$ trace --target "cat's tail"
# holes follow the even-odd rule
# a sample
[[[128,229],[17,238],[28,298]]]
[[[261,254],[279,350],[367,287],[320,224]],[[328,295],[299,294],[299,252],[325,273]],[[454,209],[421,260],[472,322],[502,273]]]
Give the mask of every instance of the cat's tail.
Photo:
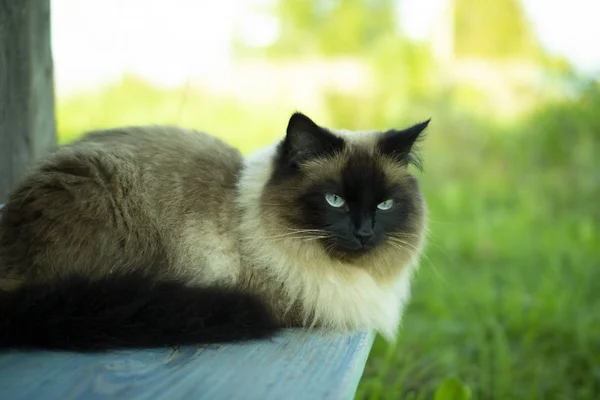
[[[256,298],[247,294],[219,289],[191,287],[177,281],[161,282],[139,275],[132,274],[125,276],[115,276],[93,281],[88,278],[73,277],[52,283],[24,284],[14,291],[0,291],[0,348],[18,348],[87,351],[99,351],[113,349],[153,347],[232,342],[269,337],[279,329],[265,305]]]

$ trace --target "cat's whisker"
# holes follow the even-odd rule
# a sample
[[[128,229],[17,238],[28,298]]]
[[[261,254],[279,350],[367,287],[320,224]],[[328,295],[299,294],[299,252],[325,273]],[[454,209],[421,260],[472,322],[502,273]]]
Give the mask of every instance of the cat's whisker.
[[[419,253],[419,249],[417,247],[410,243],[393,236],[391,236],[387,239],[389,239],[391,243],[399,244],[400,245],[405,246],[404,249],[407,249],[412,250]],[[428,259],[431,261],[429,258]]]
[[[322,235],[304,235],[300,236],[295,236],[273,237],[267,237],[259,238],[266,240],[274,242],[288,240],[296,240],[304,242],[318,240],[326,238],[330,236]]]
[[[404,241],[396,240],[390,240],[390,245],[391,245],[397,249],[399,249],[403,251],[418,251],[418,249],[414,246]],[[425,254],[421,253],[420,255],[426,257],[430,262],[431,260]]]
[[[330,256],[334,248],[334,244],[331,244],[331,243],[326,246],[325,247],[325,251],[328,256]]]
[[[409,250],[409,249],[405,247],[400,244],[391,242],[390,245],[394,248],[398,250],[404,251]]]
[[[450,258],[450,254],[439,244],[432,240],[428,240],[427,245],[430,246],[434,247],[442,253],[446,258]]]
[[[393,235],[389,235],[395,237],[409,237],[420,238],[421,236],[422,235],[410,233],[406,232],[407,233],[402,232],[404,233],[397,233]]]
[[[390,244],[394,247],[398,249],[403,251],[410,250],[419,251],[416,247],[407,242],[401,240],[396,237],[390,236]],[[425,252],[421,252],[419,255],[427,260],[431,266],[432,269],[436,275],[436,276],[441,277],[441,275],[439,271],[435,265],[433,261]]]
[[[437,239],[436,237],[431,235],[427,235],[427,243],[428,247],[430,245],[441,251],[444,255],[445,256],[449,258],[450,256],[444,248],[437,243]],[[407,233],[408,232],[403,232],[401,233],[397,233],[391,236],[399,238],[404,237],[411,237],[420,238],[421,236],[417,234]]]
[[[292,232],[288,232],[277,235],[262,237],[262,239],[270,239],[289,236],[316,233],[325,234],[325,232],[321,230],[296,230]]]
[[[388,239],[393,242],[402,244],[407,246],[416,251],[418,251],[418,248],[412,244],[397,237],[391,236],[389,236]]]
[[[287,230],[296,231],[312,231],[325,232],[325,230],[321,229],[302,229],[294,228],[275,222],[273,222],[273,224],[278,226]]]
[[[427,239],[427,246],[431,245],[441,252],[447,259],[451,259],[451,256],[444,247],[442,247],[435,236],[428,236]]]

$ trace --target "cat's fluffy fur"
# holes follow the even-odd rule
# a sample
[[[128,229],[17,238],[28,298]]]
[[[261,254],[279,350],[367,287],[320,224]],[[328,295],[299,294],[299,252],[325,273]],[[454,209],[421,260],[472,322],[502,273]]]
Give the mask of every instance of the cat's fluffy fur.
[[[11,194],[0,221],[0,346],[96,349],[239,340],[264,337],[283,326],[316,326],[331,330],[377,330],[390,340],[395,336],[403,308],[409,297],[410,279],[425,241],[426,207],[415,178],[409,173],[409,165],[415,162],[414,145],[429,121],[399,131],[353,133],[321,127],[304,115],[296,112],[290,119],[284,139],[244,159],[239,152],[218,139],[199,132],[171,127],[135,127],[93,132],[73,143],[59,148],[35,166]],[[331,206],[328,193],[343,199],[343,206]],[[394,205],[387,210],[381,205],[390,198]],[[76,317],[77,327],[69,327],[71,319]]]

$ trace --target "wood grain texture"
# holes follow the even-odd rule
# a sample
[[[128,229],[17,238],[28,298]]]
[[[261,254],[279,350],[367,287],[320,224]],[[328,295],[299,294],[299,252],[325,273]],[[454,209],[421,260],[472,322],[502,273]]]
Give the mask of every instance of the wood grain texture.
[[[6,201],[9,191],[32,163],[56,145],[55,119],[54,112],[53,67],[50,34],[50,0],[0,0],[0,172],[0,202]]]
[[[26,352],[12,351],[0,353],[0,398],[5,400],[140,399],[158,400],[195,399],[227,400],[236,399],[252,400],[331,399],[349,399],[353,398],[373,341],[373,333],[358,333],[346,336],[299,330],[289,330],[269,341],[258,341],[241,344],[204,347],[188,346],[177,349],[168,349],[114,352],[100,355],[54,352]]]

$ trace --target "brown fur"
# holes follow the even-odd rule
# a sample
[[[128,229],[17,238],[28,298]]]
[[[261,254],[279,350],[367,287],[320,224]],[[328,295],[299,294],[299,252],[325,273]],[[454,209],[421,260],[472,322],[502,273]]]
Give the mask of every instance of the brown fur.
[[[200,242],[234,229],[236,214],[231,212],[237,178],[243,159],[238,151],[207,135],[176,128],[152,127],[120,129],[92,133],[73,143],[62,147],[37,165],[14,190],[0,220],[0,275],[14,279],[41,281],[56,279],[76,272],[98,277],[132,268],[146,270],[149,274],[168,275],[195,275],[189,268],[198,267],[193,249],[185,245],[191,235]],[[221,243],[223,250],[235,253],[236,239]]]

